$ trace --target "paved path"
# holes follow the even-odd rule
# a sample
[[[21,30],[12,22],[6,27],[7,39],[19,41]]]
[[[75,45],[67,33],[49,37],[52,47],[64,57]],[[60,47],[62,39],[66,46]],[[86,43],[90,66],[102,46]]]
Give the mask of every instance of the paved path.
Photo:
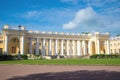
[[[120,80],[120,66],[71,66],[55,65],[0,65],[0,80]]]

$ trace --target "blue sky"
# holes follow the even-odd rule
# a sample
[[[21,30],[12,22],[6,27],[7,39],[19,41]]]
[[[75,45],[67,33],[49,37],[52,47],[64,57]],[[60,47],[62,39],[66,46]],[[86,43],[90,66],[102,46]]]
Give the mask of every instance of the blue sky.
[[[18,27],[19,24],[24,26],[29,30],[51,31],[54,32],[63,32],[76,33],[89,32],[93,33],[95,32],[99,32],[103,33],[108,32],[113,36],[117,34],[120,34],[120,0],[0,0],[0,28],[3,28],[4,24],[8,24],[11,27]]]

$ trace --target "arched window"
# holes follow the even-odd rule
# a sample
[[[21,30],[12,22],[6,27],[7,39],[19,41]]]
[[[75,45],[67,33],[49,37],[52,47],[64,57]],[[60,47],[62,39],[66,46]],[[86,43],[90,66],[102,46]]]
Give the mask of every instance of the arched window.
[[[11,42],[19,42],[19,39],[17,38],[13,38],[12,37]]]

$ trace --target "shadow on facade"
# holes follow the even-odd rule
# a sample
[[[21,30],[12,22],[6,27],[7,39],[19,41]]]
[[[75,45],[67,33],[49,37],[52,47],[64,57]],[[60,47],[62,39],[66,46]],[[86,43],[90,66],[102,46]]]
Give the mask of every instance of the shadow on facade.
[[[44,73],[32,74],[25,76],[21,77],[21,76],[10,78],[12,79],[6,79],[9,80],[120,80],[120,72],[110,71],[112,72],[103,70],[101,71],[102,70],[96,71],[91,71],[83,70],[81,71],[67,72],[60,72],[54,73],[56,72]]]

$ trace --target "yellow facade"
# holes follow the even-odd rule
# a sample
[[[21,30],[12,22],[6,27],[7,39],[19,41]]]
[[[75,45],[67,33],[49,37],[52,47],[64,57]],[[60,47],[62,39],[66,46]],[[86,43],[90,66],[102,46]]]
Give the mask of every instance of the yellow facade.
[[[97,32],[93,34],[81,34],[67,33],[49,32],[48,32],[30,31],[25,29],[25,27],[21,27],[20,31],[19,29],[10,28],[8,25],[5,25],[0,35],[0,50],[2,54],[18,54],[19,50],[21,54],[25,54],[48,55],[58,55],[75,56],[91,55],[94,54],[110,54],[110,47],[109,40],[110,36],[109,33],[102,34],[98,32]]]
[[[120,54],[120,37],[113,37],[115,38],[111,38],[110,45],[110,49],[112,54]]]

